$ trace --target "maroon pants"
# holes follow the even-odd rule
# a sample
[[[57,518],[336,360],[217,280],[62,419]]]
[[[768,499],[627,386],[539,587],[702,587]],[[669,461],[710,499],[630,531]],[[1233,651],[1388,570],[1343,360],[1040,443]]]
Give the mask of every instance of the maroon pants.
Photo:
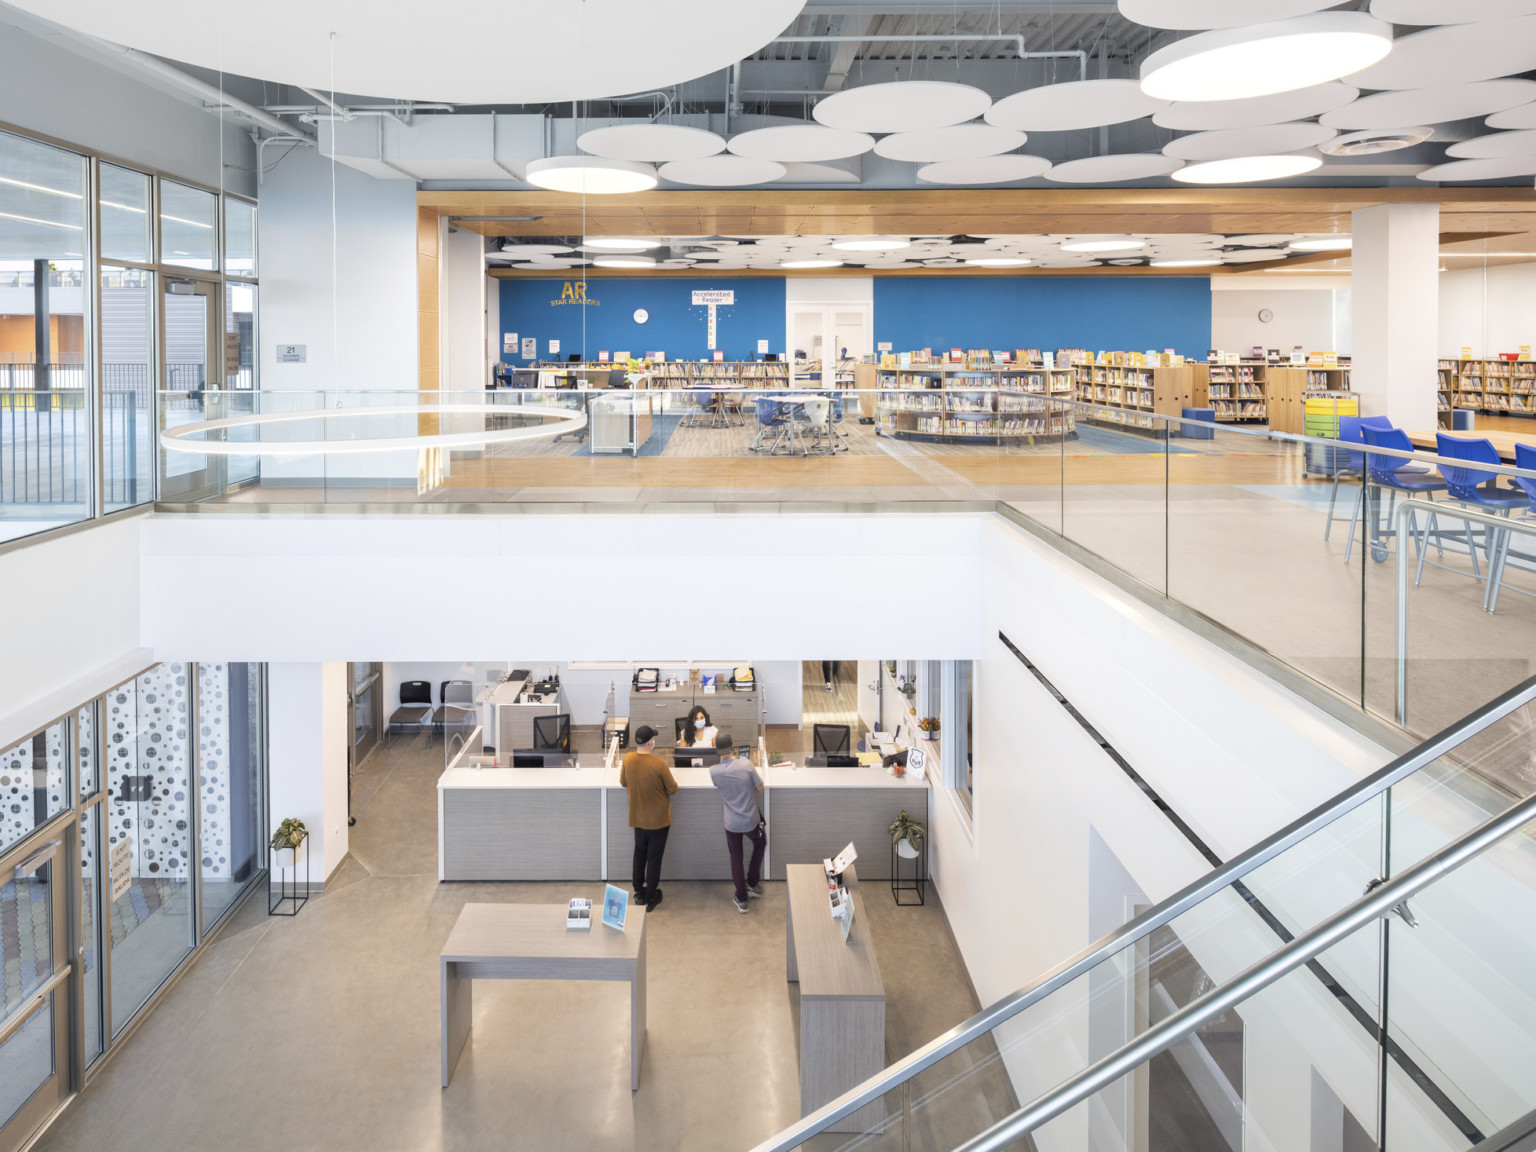
[[[755,886],[760,882],[762,861],[766,845],[766,834],[761,825],[748,832],[735,832],[727,830],[725,834],[729,852],[736,900],[744,902],[748,899],[747,886]],[[753,848],[749,865],[744,867],[744,853],[743,840],[751,841]]]

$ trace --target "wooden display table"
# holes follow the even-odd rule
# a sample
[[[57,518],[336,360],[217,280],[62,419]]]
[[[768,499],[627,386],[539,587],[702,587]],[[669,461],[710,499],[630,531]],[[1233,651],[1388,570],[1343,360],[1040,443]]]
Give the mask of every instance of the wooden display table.
[[[477,979],[619,980],[631,983],[631,1026],[630,1035],[632,1091],[638,1089],[646,1025],[645,908],[630,905],[623,932],[602,925],[599,905],[594,904],[594,924],[589,930],[566,929],[567,905],[468,904],[464,906],[440,955],[442,1083],[446,1089],[472,1030],[472,980]]]

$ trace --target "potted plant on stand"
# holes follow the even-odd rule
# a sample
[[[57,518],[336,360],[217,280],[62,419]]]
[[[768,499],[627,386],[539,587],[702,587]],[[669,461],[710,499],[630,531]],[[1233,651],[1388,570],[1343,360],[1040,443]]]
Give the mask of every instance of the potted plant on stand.
[[[925,903],[923,853],[926,836],[926,828],[921,822],[913,820],[904,809],[900,815],[889,827],[892,843],[891,883],[893,896],[897,904],[910,903],[902,900],[902,893],[910,891],[917,895],[917,904]],[[912,880],[902,880],[900,864],[902,860],[915,861]]]
[[[271,839],[270,846],[273,852],[272,866],[279,868],[291,868],[297,864],[297,853],[307,835],[307,829],[303,822],[296,818],[285,818],[274,833]]]
[[[269,875],[274,874],[278,877],[275,900],[269,903],[269,915],[294,915],[307,902],[309,891],[309,859],[306,853],[304,859],[306,875],[303,895],[298,891],[297,868],[299,853],[308,837],[307,827],[298,818],[285,818],[273,834],[270,843],[272,854]],[[291,886],[287,874],[289,869],[293,870]],[[286,903],[291,911],[281,911]]]

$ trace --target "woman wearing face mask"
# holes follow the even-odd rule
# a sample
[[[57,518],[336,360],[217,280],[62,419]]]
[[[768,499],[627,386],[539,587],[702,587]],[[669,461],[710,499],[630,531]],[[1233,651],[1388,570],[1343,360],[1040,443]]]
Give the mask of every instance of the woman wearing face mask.
[[[712,724],[708,713],[702,705],[695,705],[690,711],[682,733],[677,742],[677,747],[692,747],[696,745],[704,748],[713,749],[717,730]]]

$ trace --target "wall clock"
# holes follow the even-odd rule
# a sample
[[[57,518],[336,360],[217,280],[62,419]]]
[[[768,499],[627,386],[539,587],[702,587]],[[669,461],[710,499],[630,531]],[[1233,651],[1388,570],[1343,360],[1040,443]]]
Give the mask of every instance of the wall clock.
[[[1268,323],[1272,321],[1274,317],[1273,310],[1266,308],[1262,308],[1258,313],[1258,320],[1264,323]]]
[[[633,317],[634,322],[638,324],[645,324],[648,320],[649,316],[647,310],[643,309],[634,310]]]

